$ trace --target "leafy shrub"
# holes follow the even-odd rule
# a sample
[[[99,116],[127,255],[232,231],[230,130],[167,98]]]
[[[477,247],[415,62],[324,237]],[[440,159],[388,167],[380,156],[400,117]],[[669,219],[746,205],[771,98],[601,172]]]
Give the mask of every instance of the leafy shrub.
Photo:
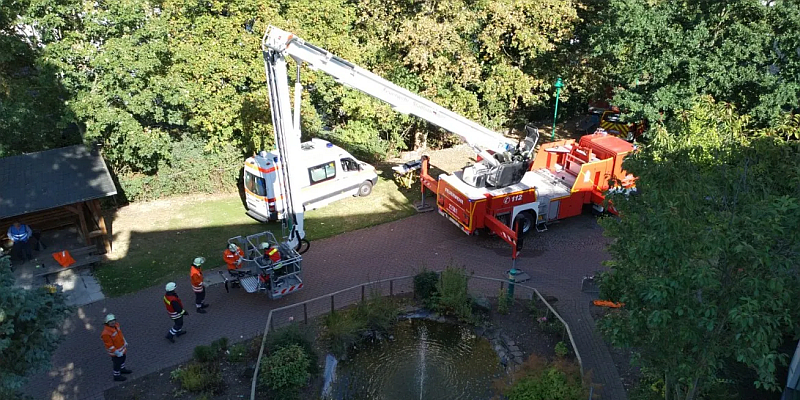
[[[233,362],[235,363],[240,362],[245,360],[248,352],[247,345],[242,343],[239,343],[234,345],[229,348],[227,357],[229,362]]]
[[[562,357],[567,356],[565,355],[569,354],[569,350],[566,344],[562,341],[560,341],[555,345],[555,349],[554,349],[557,356]]]
[[[414,294],[429,307],[433,307],[433,300],[435,299],[439,275],[435,272],[424,269],[414,276]]]
[[[539,304],[539,303],[536,297],[535,297],[529,301],[528,306],[528,310],[532,318],[537,319],[545,315],[545,312]]]
[[[228,349],[228,339],[227,337],[223,337],[221,338],[216,340],[212,342],[210,346],[212,351],[216,354],[219,354],[223,352]]]
[[[326,328],[326,338],[331,351],[336,355],[342,355],[346,354],[348,348],[359,339],[359,334],[365,327],[364,321],[354,317],[354,313],[346,311],[336,311],[327,315],[323,322]]]
[[[238,178],[238,174],[243,162],[241,152],[232,146],[221,146],[210,152],[205,150],[205,143],[201,140],[189,138],[185,138],[179,141],[171,143],[168,159],[161,160],[153,171],[147,173],[143,172],[115,171],[117,175],[119,184],[126,201],[141,201],[152,200],[178,194],[210,193],[235,190]]]
[[[274,349],[296,345],[301,347],[310,360],[317,360],[318,357],[313,345],[313,339],[309,331],[302,330],[298,324],[293,324],[269,333],[266,340],[266,349]],[[315,375],[319,372],[319,367],[316,362],[311,362],[308,371],[310,374]],[[258,344],[260,349],[260,341]]]
[[[387,331],[395,323],[398,312],[398,308],[395,302],[390,298],[382,296],[377,293],[373,293],[368,301],[359,304],[352,312],[355,313],[354,318],[360,320],[362,325],[367,329],[382,331]]]
[[[170,376],[180,382],[182,389],[195,393],[217,393],[223,386],[223,378],[217,363],[198,363],[194,362],[189,364],[184,368],[175,369]]]
[[[498,297],[498,313],[505,315],[509,313],[509,300],[507,291],[505,288],[501,288]]]
[[[516,382],[507,393],[509,400],[580,400],[584,399],[584,391],[581,383],[579,377],[570,376],[554,367],[549,367],[540,374],[523,378]]]
[[[460,320],[466,322],[471,322],[473,319],[471,301],[468,292],[468,282],[469,278],[463,269],[448,266],[441,274],[441,278],[437,283],[437,296],[436,309],[443,313],[455,316]]]
[[[215,360],[217,354],[211,346],[201,345],[194,348],[194,359],[200,362],[206,363]]]
[[[259,378],[260,383],[270,388],[275,394],[275,398],[286,399],[290,399],[297,398],[299,389],[306,385],[311,375],[308,371],[311,361],[305,351],[300,345],[292,344],[287,346],[278,348],[275,352],[271,353],[262,363]]]
[[[352,154],[361,159],[367,161],[378,161],[386,158],[390,151],[392,146],[387,142],[381,139],[374,121],[360,119],[349,121],[343,126],[333,131],[321,131],[319,135],[326,139],[348,149]]]

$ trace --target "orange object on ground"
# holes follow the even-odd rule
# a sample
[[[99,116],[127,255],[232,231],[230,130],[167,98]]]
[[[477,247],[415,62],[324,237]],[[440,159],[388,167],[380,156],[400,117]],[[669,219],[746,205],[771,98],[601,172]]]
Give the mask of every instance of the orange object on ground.
[[[613,308],[619,308],[625,305],[623,304],[625,303],[613,302],[606,300],[594,300],[593,303],[596,306],[608,307]]]
[[[76,262],[67,250],[65,250],[56,253],[52,253],[53,258],[64,268],[68,267]]]

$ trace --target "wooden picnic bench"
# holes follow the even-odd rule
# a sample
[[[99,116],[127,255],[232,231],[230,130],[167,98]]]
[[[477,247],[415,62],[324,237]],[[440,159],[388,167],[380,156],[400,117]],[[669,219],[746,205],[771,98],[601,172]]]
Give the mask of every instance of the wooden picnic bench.
[[[64,271],[77,268],[87,267],[87,266],[92,268],[101,261],[102,261],[103,257],[97,246],[87,246],[82,248],[67,250],[75,261],[75,262],[67,267],[63,267],[51,257],[42,268],[44,269],[33,276],[38,277],[44,277],[47,283],[49,283],[49,277]]]

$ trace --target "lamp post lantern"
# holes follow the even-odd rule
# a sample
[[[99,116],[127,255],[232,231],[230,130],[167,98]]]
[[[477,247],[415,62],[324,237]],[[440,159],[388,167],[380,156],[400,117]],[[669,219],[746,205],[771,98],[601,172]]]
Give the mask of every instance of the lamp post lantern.
[[[556,98],[554,116],[553,123],[553,127],[552,131],[551,140],[554,140],[555,136],[556,123],[557,117],[557,113],[560,91],[561,89],[564,85],[561,78],[559,77],[555,83],[554,87],[556,88]]]

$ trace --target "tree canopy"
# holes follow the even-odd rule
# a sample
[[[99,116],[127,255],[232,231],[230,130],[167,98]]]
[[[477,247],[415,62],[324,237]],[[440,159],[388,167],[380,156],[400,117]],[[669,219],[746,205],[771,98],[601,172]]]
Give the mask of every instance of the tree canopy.
[[[774,390],[781,386],[775,370],[788,359],[777,350],[786,335],[797,333],[800,310],[795,306],[800,290],[797,269],[800,264],[800,166],[800,148],[797,141],[778,136],[776,130],[753,131],[748,117],[738,115],[732,106],[703,98],[682,116],[680,132],[661,132],[639,152],[627,158],[623,167],[638,178],[635,195],[614,194],[609,197],[622,217],[602,220],[607,235],[615,239],[609,247],[611,270],[601,280],[601,297],[624,303],[623,309],[600,322],[603,329],[615,345],[636,348],[644,366],[664,378],[668,397],[680,392],[679,398],[693,399],[729,365],[740,362],[756,372],[755,386]]]
[[[51,355],[56,349],[60,341],[61,335],[58,329],[66,317],[68,311],[63,294],[57,292],[52,293],[43,287],[30,290],[14,286],[14,279],[7,256],[0,260],[0,398],[8,399],[13,398],[17,390],[25,383],[26,375],[49,368]]]
[[[699,95],[711,95],[717,100],[732,103],[751,116],[761,126],[778,125],[782,113],[797,109],[800,99],[800,3],[794,0],[708,0],[686,1],[646,0],[611,0],[602,10],[590,39],[594,57],[600,58],[605,64],[604,75],[616,89],[613,101],[633,114],[655,121],[673,117],[677,112],[690,108],[692,99]]]

